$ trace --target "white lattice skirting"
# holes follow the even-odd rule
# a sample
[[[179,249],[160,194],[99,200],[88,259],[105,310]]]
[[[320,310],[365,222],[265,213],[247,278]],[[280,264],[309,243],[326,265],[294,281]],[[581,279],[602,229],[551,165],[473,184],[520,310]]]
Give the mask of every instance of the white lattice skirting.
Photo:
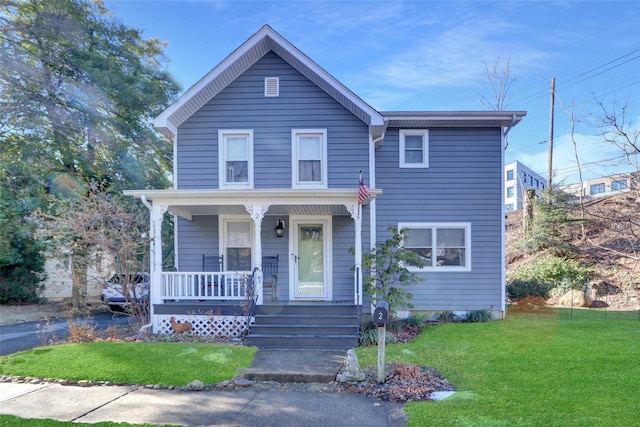
[[[175,333],[171,326],[170,318],[174,317],[177,322],[182,323],[189,322],[193,325],[191,333],[195,335],[229,337],[240,337],[247,328],[246,322],[247,318],[243,316],[194,315],[154,315],[154,332],[161,335],[167,335]],[[255,320],[252,316],[249,323],[253,324]]]

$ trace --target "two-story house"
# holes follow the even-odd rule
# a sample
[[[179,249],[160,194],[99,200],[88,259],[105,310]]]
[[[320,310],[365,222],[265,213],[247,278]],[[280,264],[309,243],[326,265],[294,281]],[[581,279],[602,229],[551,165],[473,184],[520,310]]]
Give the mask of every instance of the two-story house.
[[[246,277],[255,270],[256,305],[248,342],[261,346],[289,346],[294,345],[351,347],[356,345],[360,315],[371,312],[371,306],[362,291],[361,255],[389,237],[388,226],[408,229],[405,244],[423,256],[425,268],[409,267],[425,279],[410,288],[416,312],[489,310],[499,319],[505,312],[504,277],[503,155],[505,134],[527,114],[520,111],[477,112],[377,111],[271,28],[265,25],[155,119],[155,127],[174,142],[174,186],[170,189],[126,191],[128,195],[140,198],[150,211],[152,233],[151,298],[153,330],[159,333],[171,332],[170,318],[193,323],[195,333],[236,334],[246,309]],[[175,272],[161,271],[161,220],[166,211],[175,216]],[[360,170],[369,190],[364,201],[358,195]],[[326,328],[313,331],[306,324],[309,318]],[[308,339],[296,341],[296,334]]]

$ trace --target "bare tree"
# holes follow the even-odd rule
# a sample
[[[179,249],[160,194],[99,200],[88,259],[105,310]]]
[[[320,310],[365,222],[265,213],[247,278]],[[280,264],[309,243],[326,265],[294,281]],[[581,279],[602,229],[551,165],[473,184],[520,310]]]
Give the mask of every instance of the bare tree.
[[[618,149],[623,157],[627,165],[633,169],[631,176],[630,189],[636,194],[636,200],[640,205],[640,127],[627,120],[626,115],[629,108],[628,104],[618,108],[614,105],[611,111],[606,108],[601,102],[602,116],[596,121],[596,125],[599,127],[604,143],[614,147]]]
[[[500,68],[500,58],[496,56],[491,67],[484,61],[484,69],[491,94],[488,97],[480,93],[480,102],[487,110],[496,111],[504,111],[511,97],[511,88],[516,79],[511,76],[510,63],[510,57],[506,62],[503,68]]]
[[[70,254],[72,260],[73,298],[74,309],[78,306],[82,292],[86,287],[87,269],[102,264],[107,260],[105,281],[115,273],[122,279],[117,285],[122,294],[130,301],[130,314],[139,315],[141,311],[139,305],[141,295],[136,295],[136,273],[145,271],[148,261],[148,216],[140,206],[120,196],[91,188],[86,197],[70,200],[54,199],[52,213],[39,213],[35,216],[40,225],[40,236],[48,245],[50,257],[65,252]]]
[[[619,150],[623,159],[633,170],[630,174],[629,193],[624,193],[618,197],[601,200],[595,200],[585,205],[585,209],[591,220],[591,225],[597,227],[605,237],[586,239],[592,246],[608,254],[612,266],[618,266],[621,277],[637,278],[633,280],[621,280],[621,287],[640,285],[638,280],[640,269],[640,215],[638,215],[640,204],[640,129],[627,119],[628,103],[619,109],[614,106],[610,111],[601,102],[602,116],[596,119],[595,124],[599,129],[603,142]]]

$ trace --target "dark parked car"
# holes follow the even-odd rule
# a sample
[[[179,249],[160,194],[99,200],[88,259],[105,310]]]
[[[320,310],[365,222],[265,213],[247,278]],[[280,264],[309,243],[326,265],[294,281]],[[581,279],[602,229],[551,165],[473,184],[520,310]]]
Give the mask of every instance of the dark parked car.
[[[128,278],[123,274],[114,275],[103,287],[101,298],[104,302],[108,304],[110,309],[116,311],[122,311],[128,307],[134,301],[138,303],[148,304],[149,300],[150,280],[150,275],[147,273],[135,273]],[[128,295],[126,298],[123,291],[123,283],[127,283]]]

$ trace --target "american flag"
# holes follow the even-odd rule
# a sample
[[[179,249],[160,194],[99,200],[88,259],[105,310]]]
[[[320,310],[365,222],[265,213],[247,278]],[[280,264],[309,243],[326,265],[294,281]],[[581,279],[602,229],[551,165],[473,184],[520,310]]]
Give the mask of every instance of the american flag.
[[[359,181],[358,194],[358,203],[361,204],[364,200],[368,198],[370,194],[368,189],[364,182],[362,175],[362,173],[360,173]]]

